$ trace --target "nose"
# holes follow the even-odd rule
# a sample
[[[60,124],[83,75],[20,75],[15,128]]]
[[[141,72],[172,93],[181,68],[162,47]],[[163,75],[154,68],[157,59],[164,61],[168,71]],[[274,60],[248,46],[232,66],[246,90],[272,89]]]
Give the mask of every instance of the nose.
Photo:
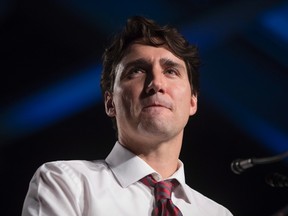
[[[165,81],[164,74],[161,72],[154,72],[150,74],[147,77],[147,82],[146,93],[149,94],[154,94],[158,92],[163,93],[165,92]]]

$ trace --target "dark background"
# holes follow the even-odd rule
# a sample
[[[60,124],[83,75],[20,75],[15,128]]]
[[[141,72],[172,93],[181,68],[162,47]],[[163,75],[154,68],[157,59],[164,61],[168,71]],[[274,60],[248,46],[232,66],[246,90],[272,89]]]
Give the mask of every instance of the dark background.
[[[130,15],[143,15],[154,19],[161,24],[170,24],[176,26],[190,42],[198,45],[203,65],[201,71],[201,87],[198,112],[190,121],[185,132],[184,142],[181,158],[185,165],[187,183],[193,188],[227,207],[235,216],[271,216],[288,205],[288,193],[287,188],[272,187],[265,182],[265,177],[272,172],[288,175],[287,160],[268,165],[256,166],[237,176],[230,170],[230,164],[234,159],[255,157],[259,158],[277,155],[288,150],[288,116],[287,112],[288,72],[288,1],[257,0],[253,1],[237,0],[227,0],[129,1],[106,1],[101,3],[88,0],[28,1],[12,0],[1,0],[0,5],[1,24],[0,33],[1,74],[0,83],[1,96],[0,107],[1,215],[20,215],[23,202],[33,173],[44,162],[55,160],[83,159],[87,160],[104,159],[114,145],[115,137],[111,122],[105,114],[99,90],[99,75],[101,68],[101,56],[108,38],[123,25]]]

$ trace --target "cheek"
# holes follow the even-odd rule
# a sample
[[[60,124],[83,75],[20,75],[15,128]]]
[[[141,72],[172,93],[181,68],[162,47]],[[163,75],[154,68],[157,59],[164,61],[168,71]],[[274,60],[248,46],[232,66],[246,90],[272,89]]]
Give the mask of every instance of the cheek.
[[[192,98],[191,90],[189,86],[180,86],[182,87],[173,88],[173,96],[175,101],[177,101],[177,103],[178,109],[179,109],[183,112],[185,112],[185,114],[189,113],[190,115],[192,103],[191,102],[191,96]]]
[[[124,113],[124,112],[129,114],[131,112],[133,101],[133,91],[125,89],[121,89],[120,91],[115,92],[114,100],[116,109],[117,109],[119,113]]]
[[[135,82],[126,85],[122,85],[121,89],[120,87],[119,90],[119,96],[122,97],[123,101],[129,101],[129,102],[137,99],[141,93],[143,89],[142,84],[142,82]]]

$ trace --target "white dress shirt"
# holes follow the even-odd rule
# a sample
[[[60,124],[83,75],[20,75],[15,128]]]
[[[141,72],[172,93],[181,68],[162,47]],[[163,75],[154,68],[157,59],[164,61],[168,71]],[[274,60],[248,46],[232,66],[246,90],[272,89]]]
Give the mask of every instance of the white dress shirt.
[[[80,160],[62,161],[56,161],[43,164],[35,173],[30,183],[28,192],[25,199],[22,212],[22,216],[125,216],[150,216],[153,208],[154,196],[152,190],[138,180],[151,173],[157,181],[161,180],[161,176],[140,158],[116,142],[114,147],[111,152],[105,160],[89,161]],[[192,189],[185,183],[184,172],[184,168],[182,163],[179,159],[179,169],[169,178],[174,178],[178,180],[180,184],[172,194],[172,201],[180,210],[184,216],[231,216],[232,214],[224,207]]]

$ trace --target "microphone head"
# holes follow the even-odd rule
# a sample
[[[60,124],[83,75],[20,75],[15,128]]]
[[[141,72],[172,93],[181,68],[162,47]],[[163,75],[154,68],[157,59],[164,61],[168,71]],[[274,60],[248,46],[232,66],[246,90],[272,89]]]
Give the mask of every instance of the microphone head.
[[[254,166],[253,162],[252,164],[252,159],[238,159],[234,160],[231,164],[231,170],[236,174],[240,174],[246,170],[247,169]]]

